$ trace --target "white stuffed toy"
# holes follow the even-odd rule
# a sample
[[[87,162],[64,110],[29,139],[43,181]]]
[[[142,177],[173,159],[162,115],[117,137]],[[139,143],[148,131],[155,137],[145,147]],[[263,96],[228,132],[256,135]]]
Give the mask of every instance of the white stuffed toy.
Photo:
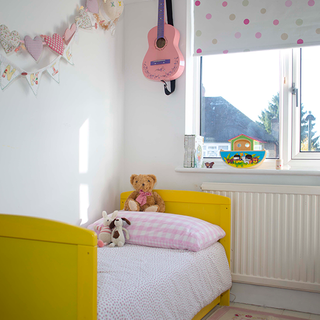
[[[111,247],[117,246],[122,247],[125,243],[125,238],[124,231],[126,234],[126,236],[129,241],[129,233],[127,229],[123,228],[123,221],[127,222],[128,225],[131,225],[130,221],[128,219],[124,218],[116,218],[115,221],[114,219],[110,225],[111,230],[112,228],[111,239],[111,243],[108,245]]]
[[[94,227],[94,229],[100,231],[100,233],[98,237],[98,246],[101,247],[102,247],[109,244],[111,241],[111,230],[110,225],[115,218],[117,217],[118,211],[114,211],[112,214],[108,215],[106,211],[104,211],[102,212],[103,220],[103,225],[98,225]]]

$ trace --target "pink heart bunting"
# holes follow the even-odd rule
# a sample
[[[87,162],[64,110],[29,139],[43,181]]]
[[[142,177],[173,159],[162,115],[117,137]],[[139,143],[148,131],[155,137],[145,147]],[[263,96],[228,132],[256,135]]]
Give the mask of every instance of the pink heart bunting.
[[[40,57],[43,49],[43,42],[40,36],[36,36],[33,40],[30,36],[25,36],[24,40],[25,46],[27,50],[30,54],[37,62]]]
[[[88,10],[92,13],[98,14],[99,12],[99,8],[98,1],[96,0],[87,0],[87,6]]]
[[[62,37],[58,34],[54,33],[52,37],[48,36],[43,36],[44,38],[45,43],[53,50],[58,53],[58,54],[63,55],[64,49],[63,41]]]
[[[76,31],[76,25],[74,22],[69,29],[68,27],[65,31],[64,36],[64,40],[66,44],[68,44]]]

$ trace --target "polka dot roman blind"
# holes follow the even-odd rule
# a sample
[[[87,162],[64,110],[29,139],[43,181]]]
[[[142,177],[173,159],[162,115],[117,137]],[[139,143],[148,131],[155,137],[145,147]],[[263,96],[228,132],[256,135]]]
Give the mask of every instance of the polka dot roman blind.
[[[194,55],[203,55],[227,53],[262,50],[299,47],[303,46],[320,45],[320,0],[194,0]]]

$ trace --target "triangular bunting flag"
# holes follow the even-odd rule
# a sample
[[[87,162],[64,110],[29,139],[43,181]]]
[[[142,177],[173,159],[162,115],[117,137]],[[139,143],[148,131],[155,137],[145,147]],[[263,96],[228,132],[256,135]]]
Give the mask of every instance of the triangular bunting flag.
[[[59,59],[53,63],[48,67],[46,71],[47,71],[50,76],[58,83],[60,83],[60,59]]]
[[[65,49],[63,54],[63,58],[64,58],[72,65],[74,65],[72,53],[71,48],[71,44],[72,40],[67,47]]]
[[[9,62],[0,60],[0,86],[2,90],[10,84],[14,79],[20,75],[21,75],[21,71],[15,66]]]
[[[43,71],[39,71],[35,73],[29,73],[25,76],[34,94],[37,95],[38,87],[39,87],[40,79],[41,76]]]

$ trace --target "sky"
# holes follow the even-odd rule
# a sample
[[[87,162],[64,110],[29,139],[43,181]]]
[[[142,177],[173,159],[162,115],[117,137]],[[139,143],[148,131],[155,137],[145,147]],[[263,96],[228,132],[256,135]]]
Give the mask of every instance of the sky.
[[[267,51],[209,56],[203,56],[202,78],[205,89],[205,96],[210,97],[221,96],[249,117],[254,121],[259,121],[258,117],[268,106],[268,102],[271,102],[273,96],[279,92],[279,83],[280,79],[279,70],[279,50],[271,50]],[[303,55],[302,102],[304,106],[304,111],[311,111],[316,118],[314,130],[320,134],[320,103],[318,103],[317,91],[319,90],[319,80],[317,79],[320,74],[320,47],[304,48]]]

